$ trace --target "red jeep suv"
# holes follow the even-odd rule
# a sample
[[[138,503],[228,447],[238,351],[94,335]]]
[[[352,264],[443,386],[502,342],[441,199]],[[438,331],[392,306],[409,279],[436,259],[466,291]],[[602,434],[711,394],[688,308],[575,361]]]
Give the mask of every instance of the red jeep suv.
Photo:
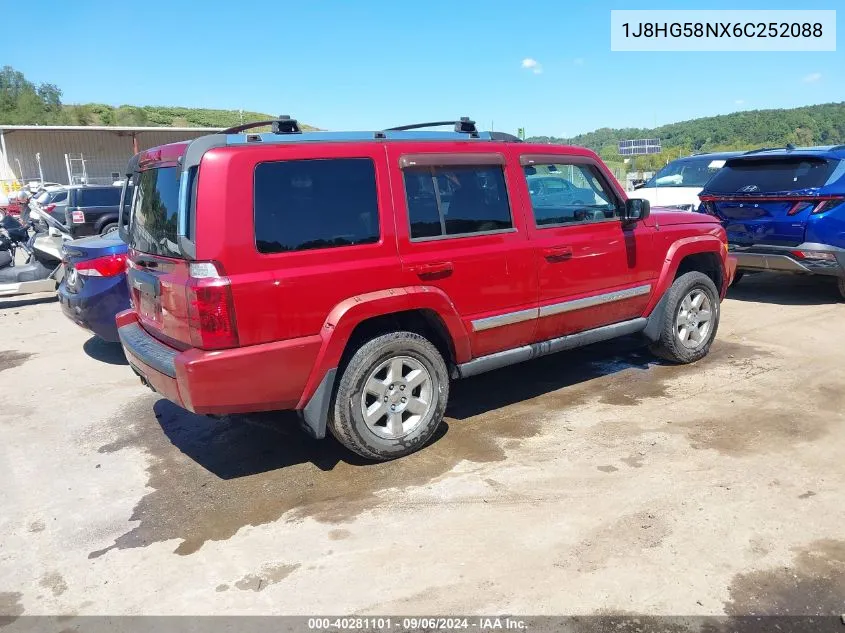
[[[130,223],[120,229],[129,245],[128,277],[132,308],[117,315],[120,339],[129,362],[144,384],[187,410],[207,415],[290,409],[298,411],[304,428],[315,437],[324,438],[327,427],[344,446],[370,459],[385,460],[414,452],[432,437],[447,407],[450,381],[613,337],[641,333],[659,357],[678,363],[691,363],[707,354],[719,324],[720,302],[734,274],[723,227],[709,215],[685,212],[650,212],[648,201],[629,199],[597,155],[584,148],[524,143],[505,133],[479,132],[468,118],[453,123],[454,131],[418,131],[441,122],[372,132],[301,132],[295,120],[282,116],[268,133],[250,133],[257,123],[141,152],[130,161],[126,181],[133,183]]]

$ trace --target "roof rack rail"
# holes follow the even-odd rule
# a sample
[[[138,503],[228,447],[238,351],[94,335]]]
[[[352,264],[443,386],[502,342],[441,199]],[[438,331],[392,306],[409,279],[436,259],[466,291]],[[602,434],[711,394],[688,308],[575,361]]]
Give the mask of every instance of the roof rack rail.
[[[220,131],[219,134],[237,134],[247,130],[270,125],[273,134],[297,134],[302,133],[297,121],[288,115],[281,115],[276,119],[253,122],[231,127]]]
[[[522,139],[512,134],[504,132],[498,132],[490,131],[490,136],[491,140],[497,141],[516,142],[522,142]]]
[[[399,126],[388,128],[383,131],[403,131],[433,127],[438,127],[448,125],[454,125],[454,131],[457,133],[466,133],[474,138],[478,138],[478,131],[475,122],[468,117],[462,117],[456,121],[446,121],[419,123]]]

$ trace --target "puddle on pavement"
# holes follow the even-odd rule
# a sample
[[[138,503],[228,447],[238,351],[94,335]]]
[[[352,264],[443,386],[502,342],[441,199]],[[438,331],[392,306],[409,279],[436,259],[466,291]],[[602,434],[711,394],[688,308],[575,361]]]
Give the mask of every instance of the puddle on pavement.
[[[253,574],[248,574],[233,584],[237,589],[245,591],[262,591],[267,587],[282,581],[299,568],[300,564],[277,564],[265,565],[260,572]]]
[[[743,409],[742,415],[727,419],[715,417],[687,422],[673,426],[685,433],[692,447],[696,449],[712,449],[729,456],[740,456],[757,453],[793,449],[796,443],[814,441],[826,435],[832,422],[824,417],[810,414],[800,408],[791,409],[761,407]]]
[[[432,443],[417,453],[396,461],[374,464],[359,460],[331,438],[321,441],[312,440],[299,430],[294,415],[270,414],[216,420],[187,413],[174,405],[151,395],[141,397],[118,414],[108,426],[125,431],[120,439],[99,449],[104,454],[136,446],[148,455],[148,486],[154,490],[140,500],[129,519],[140,523],[108,547],[90,554],[93,559],[112,549],[143,547],[162,540],[182,539],[175,553],[189,554],[198,550],[207,540],[226,540],[244,526],[271,523],[290,511],[290,521],[309,517],[325,523],[342,523],[379,504],[381,490],[426,484],[453,469],[460,461],[487,462],[506,459],[499,442],[502,438],[521,439],[539,432],[539,422],[529,420],[517,411],[491,419],[446,420]]]
[[[25,613],[21,600],[23,596],[21,592],[0,592],[0,628],[12,623]]]
[[[567,620],[566,632],[571,633],[702,633],[701,618],[674,616],[650,616],[624,610],[600,609],[589,616],[575,617],[571,620]],[[549,631],[558,630],[558,627],[549,626]]]
[[[845,540],[817,540],[806,547],[796,549],[794,561],[790,566],[750,572],[735,576],[729,588],[730,600],[724,604],[726,614],[738,616],[747,615],[839,615],[845,613]]]
[[[637,401],[663,392],[665,380],[737,356],[746,357],[754,349],[726,341],[715,345],[710,357],[693,366],[660,366],[638,343],[621,341],[549,357],[454,383],[446,420],[431,443],[419,452],[392,462],[373,464],[356,458],[332,439],[313,441],[299,430],[295,416],[287,414],[262,414],[216,420],[187,412],[151,394],[139,397],[105,425],[121,434],[117,440],[99,449],[106,453],[137,447],[146,454],[149,492],[136,504],[130,519],[138,524],[108,547],[89,554],[93,559],[113,549],[135,548],[170,539],[181,540],[174,552],[185,555],[196,551],[208,540],[227,540],[243,527],[274,522],[287,513],[290,521],[308,517],[331,524],[345,523],[382,502],[379,494],[388,489],[424,485],[450,472],[462,460],[478,463],[502,461],[527,438],[540,434],[543,420],[572,406],[602,398],[619,402],[620,394]],[[628,369],[625,380],[614,380],[613,374]],[[631,376],[634,370],[652,370]]]
[[[20,352],[12,350],[0,351],[0,371],[9,369],[20,366],[28,360],[34,354],[30,353]]]

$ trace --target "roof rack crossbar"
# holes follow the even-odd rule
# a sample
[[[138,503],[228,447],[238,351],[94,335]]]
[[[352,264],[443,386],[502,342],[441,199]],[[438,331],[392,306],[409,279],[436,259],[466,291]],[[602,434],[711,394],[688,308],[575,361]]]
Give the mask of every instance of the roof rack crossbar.
[[[237,134],[244,131],[261,127],[270,126],[274,134],[297,134],[302,133],[297,121],[288,115],[281,115],[276,119],[252,122],[228,128],[221,131],[220,134]]]
[[[478,131],[475,122],[468,117],[462,117],[456,121],[446,121],[419,123],[392,127],[384,131],[403,131],[433,127],[438,127],[448,125],[454,125],[454,132],[469,134],[471,137],[478,138]]]

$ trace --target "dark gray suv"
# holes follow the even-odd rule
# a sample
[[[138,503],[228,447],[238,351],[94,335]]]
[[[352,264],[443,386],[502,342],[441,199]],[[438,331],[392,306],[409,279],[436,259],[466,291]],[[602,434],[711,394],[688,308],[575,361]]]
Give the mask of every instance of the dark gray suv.
[[[110,185],[99,186],[93,185],[75,185],[68,187],[68,192],[66,212],[66,224],[74,238],[91,235],[105,234],[118,229],[119,207],[122,187]],[[127,195],[127,199],[131,199],[132,187],[130,186]]]

